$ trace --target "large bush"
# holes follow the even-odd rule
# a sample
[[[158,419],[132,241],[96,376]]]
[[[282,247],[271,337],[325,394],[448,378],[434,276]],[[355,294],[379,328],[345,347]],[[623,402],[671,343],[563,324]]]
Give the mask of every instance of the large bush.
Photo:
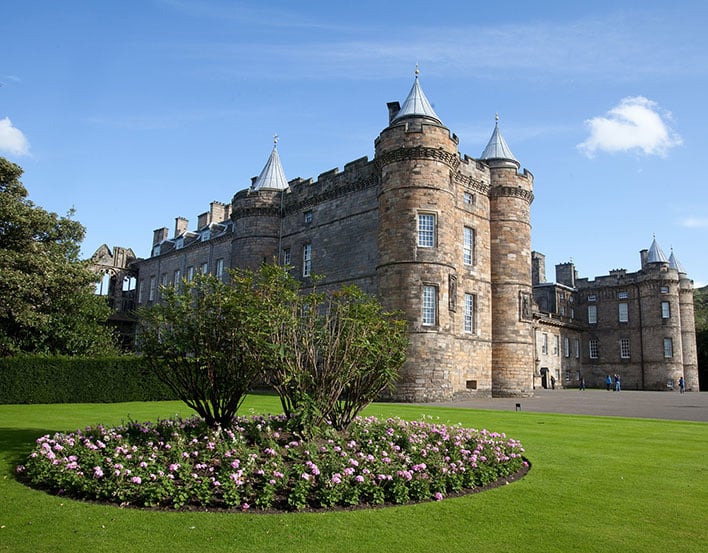
[[[405,322],[384,311],[378,302],[354,286],[334,291],[304,290],[285,268],[275,265],[264,265],[258,271],[232,270],[228,286],[212,275],[200,275],[191,282],[184,282],[177,288],[170,286],[162,289],[162,303],[142,311],[141,345],[146,358],[160,378],[211,426],[229,426],[245,395],[258,380],[270,385],[280,396],[284,412],[293,430],[299,433],[313,432],[327,424],[339,429],[345,429],[361,410],[394,384],[405,356],[408,340]]]

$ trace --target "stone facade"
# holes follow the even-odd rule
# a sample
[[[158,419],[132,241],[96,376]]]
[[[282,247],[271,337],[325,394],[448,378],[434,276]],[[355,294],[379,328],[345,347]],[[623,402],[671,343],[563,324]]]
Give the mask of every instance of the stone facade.
[[[226,268],[252,268],[273,260],[293,267],[293,272],[307,287],[313,274],[324,276],[323,286],[354,284],[377,296],[386,307],[402,311],[410,326],[410,344],[395,398],[406,401],[436,401],[462,397],[527,396],[552,373],[569,386],[582,371],[588,381],[620,366],[605,356],[599,361],[575,354],[575,345],[593,335],[609,343],[621,328],[591,326],[579,316],[593,285],[548,284],[539,275],[539,256],[531,253],[530,207],[533,200],[533,176],[514,159],[496,128],[486,151],[478,160],[458,152],[458,138],[437,118],[420,89],[417,80],[403,108],[396,102],[389,104],[389,123],[375,140],[374,160],[364,157],[318,176],[317,180],[296,178],[280,188],[252,186],[235,194],[229,205],[213,201],[209,212],[200,215],[196,231],[189,231],[186,219],[178,216],[172,238],[165,227],[155,230],[151,258],[137,261],[137,304],[146,305],[159,301],[159,287],[204,270],[227,277]],[[696,352],[689,346],[692,317],[691,283],[680,280],[676,274],[664,270],[677,315],[670,325],[646,326],[654,278],[632,277],[636,285],[625,289],[641,297],[644,320],[644,352],[650,352],[649,335],[664,336],[668,328],[684,363],[672,363],[668,370],[657,352],[644,361],[644,380],[633,379],[639,368],[625,363],[627,380],[641,387],[658,386],[670,374],[674,379]],[[554,365],[545,363],[538,344],[545,333],[560,352]],[[559,315],[560,302],[574,302],[575,317]],[[566,340],[571,353],[564,357]],[[548,299],[540,292],[547,287]]]
[[[534,294],[538,309],[536,333],[536,373],[546,387],[551,374],[563,386],[578,386],[580,377],[584,378],[587,386],[603,387],[607,376],[620,375],[623,389],[668,390],[678,388],[679,377],[684,377],[687,390],[699,390],[692,284],[680,266],[676,267],[662,256],[652,260],[644,249],[640,253],[641,269],[633,273],[618,269],[593,280],[578,279],[572,262],[556,266],[556,283],[544,283],[543,255],[534,252]]]

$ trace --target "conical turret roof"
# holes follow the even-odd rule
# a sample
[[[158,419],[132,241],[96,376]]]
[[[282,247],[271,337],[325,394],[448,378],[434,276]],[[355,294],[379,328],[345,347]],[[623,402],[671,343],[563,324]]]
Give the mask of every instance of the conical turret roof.
[[[669,261],[660,247],[657,242],[655,238],[654,238],[648,252],[647,257],[647,263],[668,263]]]
[[[677,270],[677,272],[685,274],[686,272],[682,265],[681,264],[676,257],[672,248],[671,253],[669,259],[669,267],[673,269]]]
[[[391,122],[397,121],[406,117],[424,117],[429,118],[442,125],[442,122],[435,112],[423,91],[420,85],[418,76],[419,72],[416,67],[416,74],[414,83],[408,95],[401,108]]]
[[[288,182],[281,164],[277,148],[277,135],[274,139],[274,145],[271,153],[262,171],[255,181],[252,186],[252,190],[284,190],[288,188]]]
[[[481,159],[486,161],[491,160],[499,160],[510,161],[520,166],[519,160],[517,160],[504,139],[500,131],[498,122],[500,117],[496,114],[495,121],[495,128],[489,141],[480,158]]]

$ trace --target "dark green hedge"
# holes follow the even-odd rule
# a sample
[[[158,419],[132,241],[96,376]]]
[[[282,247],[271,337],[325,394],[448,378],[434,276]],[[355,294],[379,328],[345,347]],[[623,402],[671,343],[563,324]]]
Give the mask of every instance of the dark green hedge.
[[[0,404],[45,403],[105,403],[135,401],[152,401],[176,398],[169,388],[156,378],[140,357],[132,356],[97,358],[55,357],[23,355],[9,358],[0,358]]]

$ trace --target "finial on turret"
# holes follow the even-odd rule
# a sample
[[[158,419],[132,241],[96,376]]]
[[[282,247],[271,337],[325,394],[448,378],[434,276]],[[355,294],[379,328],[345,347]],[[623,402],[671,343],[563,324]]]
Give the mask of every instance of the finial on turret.
[[[417,79],[420,72],[419,69],[419,64],[417,61],[416,66],[415,73],[416,79]]]
[[[273,137],[274,147],[276,147],[279,139],[277,132]]]

